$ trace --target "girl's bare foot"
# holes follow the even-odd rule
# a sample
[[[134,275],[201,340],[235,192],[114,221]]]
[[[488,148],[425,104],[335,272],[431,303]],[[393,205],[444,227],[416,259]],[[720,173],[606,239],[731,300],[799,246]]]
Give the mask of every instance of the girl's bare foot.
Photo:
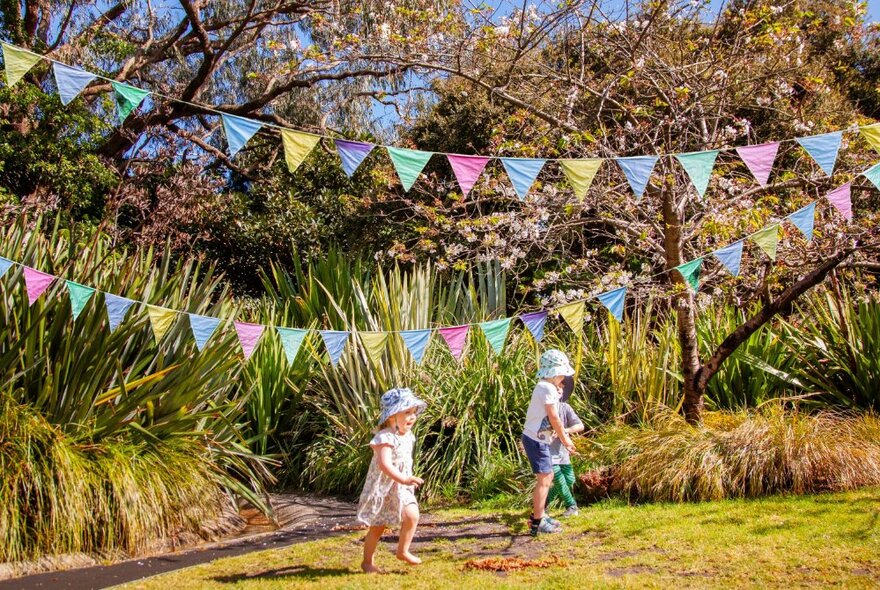
[[[395,554],[398,559],[403,561],[412,565],[417,565],[422,563],[421,559],[409,552],[399,552]]]
[[[378,567],[371,563],[362,562],[361,566],[362,570],[366,573],[381,573]]]

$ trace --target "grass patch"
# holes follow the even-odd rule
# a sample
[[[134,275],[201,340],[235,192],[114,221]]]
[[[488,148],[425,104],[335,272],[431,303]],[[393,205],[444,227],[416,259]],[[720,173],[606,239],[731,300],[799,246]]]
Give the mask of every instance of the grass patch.
[[[430,516],[437,525],[420,529],[414,550],[425,559],[425,565],[410,569],[394,559],[391,550],[396,538],[384,538],[377,563],[389,573],[375,578],[358,573],[362,533],[357,533],[209,563],[124,586],[129,589],[199,589],[364,588],[526,588],[718,588],[813,587],[872,588],[880,574],[880,489],[808,496],[784,496],[694,504],[649,504],[632,506],[614,499],[589,508],[567,522],[565,532],[533,539],[524,535],[525,510],[512,511],[449,509]],[[501,572],[469,569],[466,564],[493,558],[539,563],[559,559],[566,565]]]

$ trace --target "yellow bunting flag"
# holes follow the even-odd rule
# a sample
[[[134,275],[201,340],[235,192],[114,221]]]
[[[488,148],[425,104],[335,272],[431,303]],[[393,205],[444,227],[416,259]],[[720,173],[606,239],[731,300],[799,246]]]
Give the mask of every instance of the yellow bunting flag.
[[[177,312],[173,310],[168,309],[151,305],[147,305],[150,320],[154,333],[157,344],[162,340],[169,330],[176,318]]]
[[[574,189],[574,193],[579,200],[583,200],[602,163],[602,159],[563,159],[559,161],[565,175]]]
[[[360,338],[369,357],[375,365],[381,361],[385,349],[388,338],[388,332],[359,332]]]
[[[875,123],[875,124],[859,127],[859,130],[861,134],[872,148],[879,152],[880,152],[880,123]]]
[[[576,335],[580,336],[583,328],[585,312],[585,303],[582,301],[578,301],[556,308],[556,309],[569,325]]]
[[[4,43],[2,43],[2,50],[4,61],[7,84],[10,87],[20,80],[34,65],[43,58],[39,55],[21,48]]]
[[[294,172],[304,160],[321,139],[321,136],[290,130],[282,130],[281,133],[286,162],[290,172]]]

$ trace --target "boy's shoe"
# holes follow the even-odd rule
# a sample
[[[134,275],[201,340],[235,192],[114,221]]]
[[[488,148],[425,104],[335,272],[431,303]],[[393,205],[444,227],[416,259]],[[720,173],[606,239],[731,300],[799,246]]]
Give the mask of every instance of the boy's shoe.
[[[566,518],[579,515],[579,510],[577,504],[572,506],[568,507],[565,511],[561,516],[561,518]]]
[[[544,520],[545,519],[550,522],[553,526],[560,527],[561,525],[560,521],[559,521],[548,516],[544,516]]]
[[[554,533],[561,532],[561,528],[558,523],[554,525],[549,518],[545,517],[538,522],[532,521],[530,525],[530,533],[532,536],[536,536],[540,533]]]

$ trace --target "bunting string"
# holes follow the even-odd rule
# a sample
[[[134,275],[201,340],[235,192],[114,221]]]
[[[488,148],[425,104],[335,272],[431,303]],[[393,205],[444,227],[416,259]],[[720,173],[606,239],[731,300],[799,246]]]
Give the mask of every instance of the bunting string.
[[[296,357],[307,335],[314,331],[320,335],[332,364],[337,365],[352,334],[357,334],[370,360],[379,364],[392,334],[399,334],[416,363],[421,363],[434,331],[439,334],[456,360],[461,360],[471,327],[478,327],[496,354],[502,354],[513,319],[519,319],[537,343],[541,342],[544,336],[546,322],[551,312],[555,312],[574,333],[580,334],[583,329],[587,302],[595,298],[617,322],[622,321],[628,287],[622,286],[612,290],[550,308],[472,324],[393,331],[315,330],[232,321],[245,359],[249,359],[267,330],[276,330],[289,362]],[[198,350],[203,351],[224,320],[158,306],[120,296],[37,270],[24,264],[0,257],[0,279],[14,266],[21,266],[29,303],[33,305],[56,281],[63,281],[67,289],[75,322],[95,293],[103,293],[109,328],[113,332],[122,324],[131,308],[136,305],[146,309],[156,342],[160,343],[180,316],[186,316]],[[779,220],[730,244],[710,252],[732,276],[739,276],[744,245],[749,239],[772,260],[776,260],[779,232],[782,222],[787,221],[800,231],[808,242],[812,240],[817,201],[814,201]],[[694,292],[698,290],[701,271],[706,258],[704,255],[642,280],[650,280],[674,270],[678,272]],[[852,218],[851,183],[847,183],[825,194],[828,201],[847,222]],[[880,162],[861,173],[880,190]]]
[[[578,200],[583,200],[604,161],[613,160],[620,169],[637,200],[642,198],[659,158],[673,158],[679,163],[699,196],[704,198],[718,155],[722,152],[736,152],[760,186],[767,186],[780,145],[784,142],[795,142],[814,160],[824,174],[830,176],[833,172],[844,133],[859,132],[873,149],[880,152],[880,123],[852,127],[826,133],[754,145],[725,147],[696,152],[631,156],[612,158],[523,158],[459,154],[425,151],[340,138],[278,125],[270,122],[234,115],[206,105],[197,104],[155,92],[138,88],[1,41],[7,85],[11,87],[42,59],[51,62],[59,97],[66,106],[96,79],[109,83],[115,96],[118,117],[121,123],[149,96],[186,105],[220,117],[226,139],[229,158],[234,158],[262,128],[276,129],[280,134],[286,162],[290,172],[295,172],[321,140],[332,141],[345,174],[351,177],[376,147],[386,150],[405,191],[410,191],[433,155],[446,156],[463,196],[467,196],[491,160],[500,161],[518,197],[524,200],[547,162],[557,162]]]

